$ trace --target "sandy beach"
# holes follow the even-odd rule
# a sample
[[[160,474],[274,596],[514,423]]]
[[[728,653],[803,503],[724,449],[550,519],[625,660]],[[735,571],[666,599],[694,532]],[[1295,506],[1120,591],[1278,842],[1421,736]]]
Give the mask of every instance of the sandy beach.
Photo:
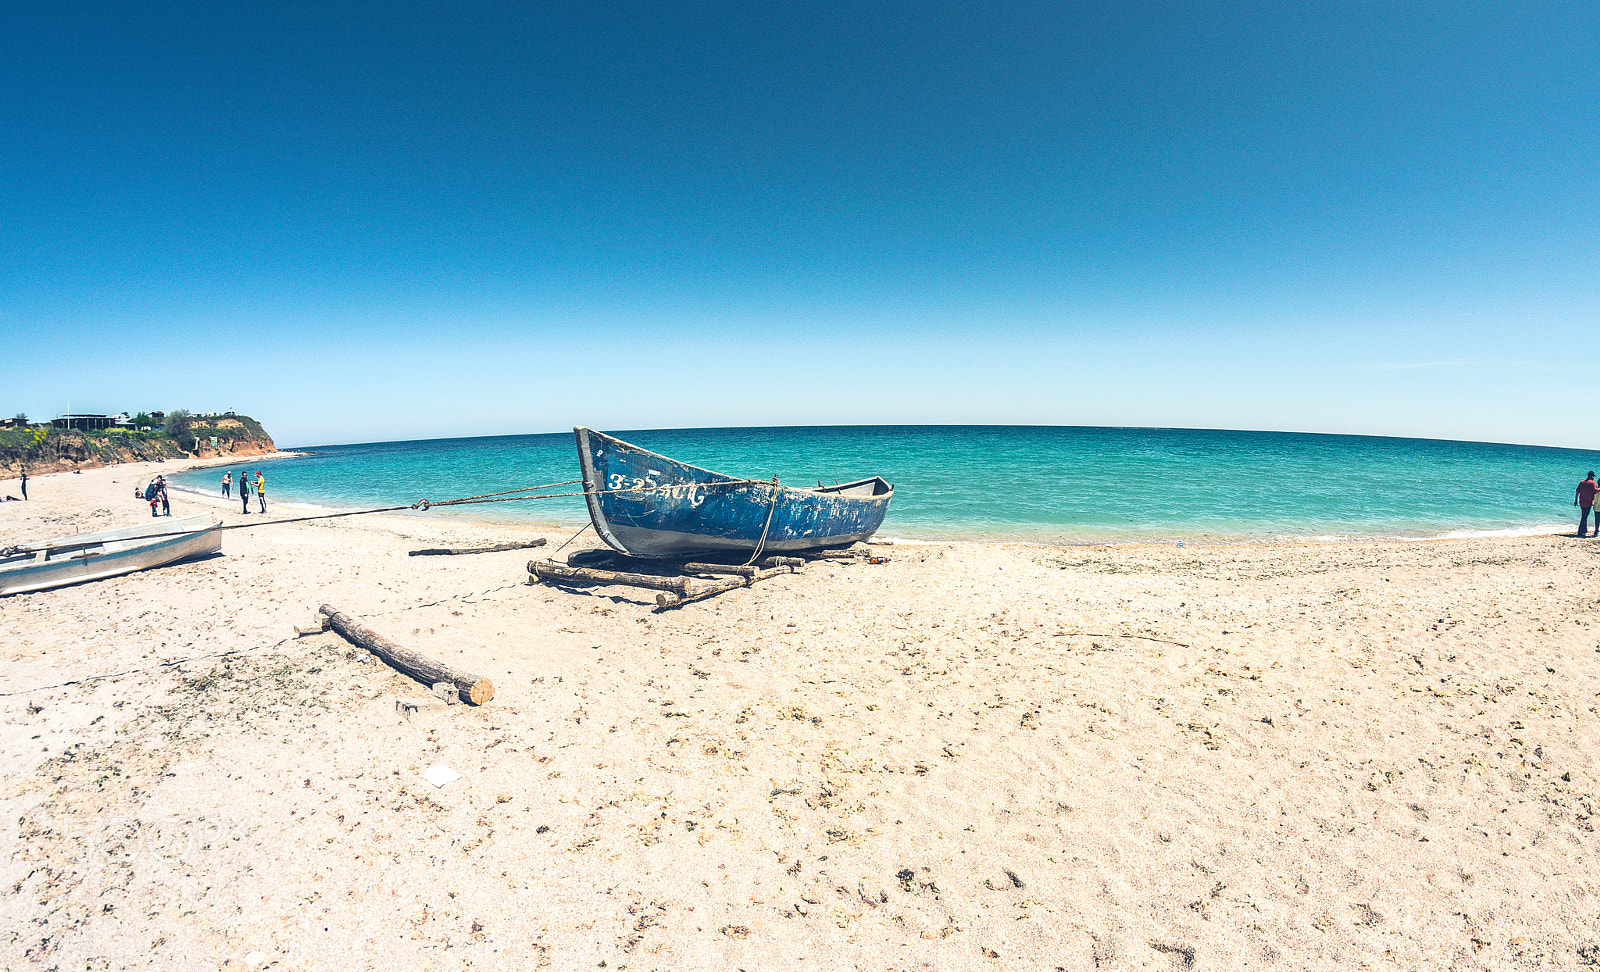
[[[221,557],[0,601],[0,813],[6,847],[0,883],[0,967],[48,969],[1410,969],[1587,968],[1600,964],[1600,853],[1595,830],[1600,748],[1600,541],[1551,536],[1380,543],[1115,547],[955,544],[884,547],[888,563],[823,563],[666,613],[636,589],[527,586],[528,551],[409,558],[410,549],[535,538],[537,531],[436,516],[362,516],[225,532]],[[31,477],[29,503],[0,503],[0,542],[30,541],[149,520],[132,487],[170,463]],[[294,637],[326,602],[407,646],[494,680],[490,704],[425,707],[405,720],[395,701],[427,697],[426,687],[373,663],[335,633]],[[230,525],[304,513],[240,514],[236,502],[174,493],[174,516],[214,509]],[[422,777],[434,765],[460,775],[438,788]]]

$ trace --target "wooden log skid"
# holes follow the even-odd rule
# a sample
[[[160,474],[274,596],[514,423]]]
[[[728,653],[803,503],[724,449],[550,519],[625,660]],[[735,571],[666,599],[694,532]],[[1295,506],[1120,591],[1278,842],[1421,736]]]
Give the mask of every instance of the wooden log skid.
[[[392,667],[430,687],[442,681],[454,685],[462,700],[475,705],[485,704],[493,698],[494,690],[490,679],[456,670],[443,663],[393,642],[359,623],[355,618],[324,603],[319,612],[326,616],[332,628],[345,638],[382,659]]]
[[[733,589],[752,585],[761,580],[783,573],[794,572],[791,567],[779,567],[760,571],[752,575],[731,577],[725,580],[712,582],[704,582],[694,587],[691,593],[680,595],[665,593],[656,595],[657,608],[663,610],[680,606],[685,603],[700,600]]]
[[[409,551],[409,556],[434,556],[474,554],[533,548],[543,546],[548,542],[546,538],[539,538],[531,541],[507,543],[481,547],[459,548],[431,548]]]
[[[658,609],[665,609],[679,606],[685,603],[748,585],[753,582],[753,578],[738,576],[719,581],[709,582],[695,589],[693,595],[679,595],[671,593],[658,593],[655,598]]]
[[[527,568],[530,573],[541,580],[559,580],[606,585],[619,585],[640,587],[671,592],[680,596],[687,596],[693,585],[690,578],[680,576],[672,577],[568,566],[548,560],[528,562]]]
[[[751,566],[696,562],[679,563],[674,561],[640,560],[606,550],[590,549],[575,552],[567,557],[567,566],[580,568],[605,569],[604,565],[615,564],[627,565],[636,564],[674,564],[683,570],[704,573],[730,573],[748,571],[757,566],[764,568],[781,567],[800,567],[809,562],[809,556],[767,556]]]
[[[761,568],[754,566],[739,566],[690,562],[681,565],[683,570],[694,573],[724,574],[746,576],[752,576],[759,572]]]

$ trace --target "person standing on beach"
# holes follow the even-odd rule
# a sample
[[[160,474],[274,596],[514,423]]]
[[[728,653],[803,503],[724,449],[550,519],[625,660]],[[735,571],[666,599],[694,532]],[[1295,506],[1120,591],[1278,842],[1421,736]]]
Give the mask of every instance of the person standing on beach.
[[[170,503],[167,486],[163,477],[158,477],[158,494],[162,509],[162,515],[170,517]]]
[[[222,494],[224,498],[230,498],[231,472],[225,472],[222,481]]]
[[[23,467],[20,476],[22,497],[25,502],[28,498],[27,493],[27,480],[28,478],[25,467]]]
[[[239,481],[239,493],[242,503],[242,513],[248,514],[249,510],[249,503],[250,485],[248,472],[242,472]]]
[[[1582,539],[1586,534],[1586,530],[1597,491],[1600,491],[1600,485],[1597,485],[1595,471],[1590,470],[1586,479],[1580,482],[1577,487],[1574,505],[1580,506],[1580,517],[1577,536]],[[1596,515],[1595,520],[1594,536],[1600,537],[1600,515]]]
[[[265,485],[264,476],[261,470],[258,470],[256,475],[255,486],[259,504],[259,509],[261,513],[266,513],[265,498]]]

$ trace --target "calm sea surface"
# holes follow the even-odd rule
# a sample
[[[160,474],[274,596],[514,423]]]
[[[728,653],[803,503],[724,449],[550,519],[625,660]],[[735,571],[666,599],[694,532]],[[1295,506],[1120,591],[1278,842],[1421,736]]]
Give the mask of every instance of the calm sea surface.
[[[727,474],[799,485],[882,476],[897,487],[881,536],[1037,540],[1056,542],[1215,539],[1426,537],[1497,531],[1530,532],[1574,526],[1573,488],[1588,469],[1600,467],[1600,452],[1484,443],[1288,433],[1070,427],[851,427],[607,431],[645,448]],[[316,456],[194,471],[172,477],[179,486],[215,491],[224,470],[265,469],[270,502],[356,509],[482,494],[579,478],[573,437],[567,433],[310,447]],[[426,514],[573,526],[588,522],[581,497],[469,506]]]

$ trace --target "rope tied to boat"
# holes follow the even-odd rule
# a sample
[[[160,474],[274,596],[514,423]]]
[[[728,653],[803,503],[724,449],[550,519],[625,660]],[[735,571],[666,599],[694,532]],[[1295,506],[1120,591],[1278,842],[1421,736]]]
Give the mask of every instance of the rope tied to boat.
[[[425,511],[434,506],[464,505],[472,502],[489,501],[495,497],[510,497],[514,494],[524,494],[555,487],[579,484],[582,480],[571,480],[480,495],[436,502],[432,502],[424,498],[412,504],[410,508]],[[524,496],[515,496],[514,499],[531,499],[540,497]]]
[[[782,494],[778,477],[775,473],[771,481],[773,496],[764,525],[762,534],[754,552],[744,566],[750,566],[759,558],[764,549],[773,516],[778,500]]]
[[[603,490],[587,490],[576,492],[531,494],[540,490],[581,483],[580,479],[441,501],[419,500],[411,504],[241,523],[221,524],[203,530],[229,531],[285,524],[390,512],[426,511],[432,508],[487,503],[526,501],[555,498],[658,491],[691,487],[726,487],[768,484],[762,481],[731,479],[689,484],[677,483]],[[39,545],[17,545],[0,548],[0,559],[50,550],[63,551],[97,545],[97,541],[89,544]],[[144,540],[186,535],[202,530],[175,530],[141,535],[136,539]],[[769,527],[773,512],[769,508],[768,523]]]
[[[743,479],[729,479],[706,482],[672,483],[602,490],[589,489],[562,493],[547,493],[536,495],[507,495],[513,493],[527,493],[531,491],[584,482],[578,480],[470,497],[441,501],[419,500],[407,507],[399,507],[362,512],[384,512],[393,509],[409,509],[425,511],[431,508],[473,504],[522,501],[555,498],[651,492],[690,488],[725,487],[755,485],[767,485],[766,481]]]

